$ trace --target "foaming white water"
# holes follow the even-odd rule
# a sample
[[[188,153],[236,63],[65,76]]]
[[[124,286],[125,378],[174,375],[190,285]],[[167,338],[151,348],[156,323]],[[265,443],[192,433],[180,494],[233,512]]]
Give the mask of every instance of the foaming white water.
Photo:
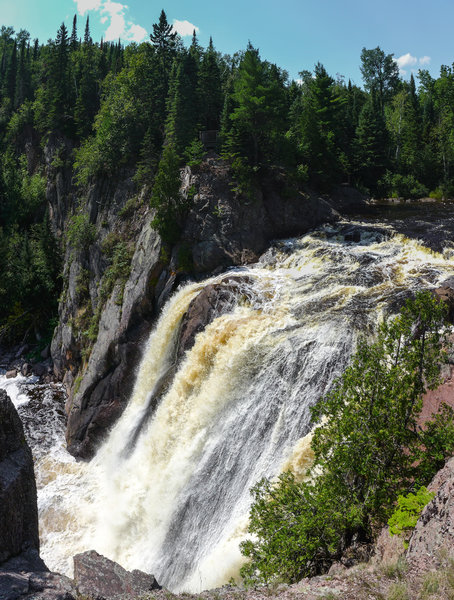
[[[393,311],[410,290],[433,286],[453,271],[450,257],[432,253],[417,243],[398,236],[388,239],[376,231],[363,231],[361,244],[347,243],[337,230],[326,228],[297,240],[289,240],[268,251],[256,266],[238,271],[237,304],[229,313],[219,316],[203,330],[172,373],[179,324],[191,301],[208,282],[222,285],[223,276],[182,288],[165,308],[145,350],[129,406],[90,465],[67,463],[47,487],[49,502],[42,514],[45,523],[42,547],[51,567],[68,570],[68,558],[77,552],[94,548],[128,568],[138,568],[155,574],[159,582],[173,590],[197,591],[222,584],[237,572],[241,559],[237,546],[245,534],[250,497],[249,490],[263,475],[274,476],[283,468],[293,468],[301,478],[310,459],[310,408],[328,389],[347,363],[359,332],[373,332],[378,318]]]
[[[12,378],[7,378],[4,372],[0,376],[0,388],[5,390],[12,401],[16,409],[30,401],[26,390],[26,386],[31,385],[37,381],[37,377],[25,377],[20,374]]]

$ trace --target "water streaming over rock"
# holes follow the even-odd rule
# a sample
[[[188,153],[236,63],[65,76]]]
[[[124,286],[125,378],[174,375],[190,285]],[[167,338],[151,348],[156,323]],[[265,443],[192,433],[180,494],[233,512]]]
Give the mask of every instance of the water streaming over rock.
[[[289,466],[302,476],[310,458],[310,407],[327,390],[346,365],[359,333],[373,332],[378,319],[393,312],[411,291],[434,286],[453,271],[451,256],[431,252],[413,240],[362,225],[360,242],[346,242],[343,230],[326,227],[298,239],[281,242],[268,251],[256,265],[238,271],[237,302],[232,310],[211,321],[175,369],[174,364],[179,324],[190,303],[207,283],[221,283],[225,275],[180,289],[165,308],[146,346],[129,406],[90,465],[63,460],[54,477],[43,478],[40,493],[43,557],[53,569],[68,571],[73,553],[93,548],[127,567],[153,572],[160,583],[174,590],[197,591],[222,584],[238,572],[241,559],[237,545],[245,534],[251,487],[264,475],[273,476]]]

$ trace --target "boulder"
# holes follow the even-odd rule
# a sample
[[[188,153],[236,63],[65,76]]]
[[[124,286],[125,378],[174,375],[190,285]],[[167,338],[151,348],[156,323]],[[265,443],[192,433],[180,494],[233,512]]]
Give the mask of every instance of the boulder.
[[[35,550],[28,550],[19,556],[8,561],[0,566],[0,600],[76,600],[76,590],[72,581],[65,576],[50,572]]]
[[[12,369],[8,371],[7,371],[5,375],[5,376],[7,379],[11,378],[15,378],[17,375],[17,369]]]
[[[444,467],[435,477],[429,488],[437,493],[424,509],[414,529],[407,552],[407,560],[409,564],[419,570],[425,570],[438,567],[442,560],[443,556],[454,556],[454,458],[451,458]]]
[[[32,374],[32,368],[31,364],[27,363],[24,363],[21,368],[21,374],[26,377]]]
[[[236,304],[239,296],[241,295],[241,286],[247,285],[249,278],[244,276],[228,276],[219,283],[212,284],[205,286],[202,290],[191,302],[182,320],[180,328],[176,357],[178,361],[185,352],[191,349],[194,343],[196,335],[201,331],[216,318],[232,310]]]
[[[38,520],[36,489],[31,451],[26,442],[22,424],[14,406],[4,390],[0,390],[0,564],[27,549],[39,549]]]
[[[139,570],[127,571],[119,565],[94,551],[89,551],[74,556],[74,578],[77,589],[79,595],[100,600],[112,600],[131,599],[143,596],[154,590],[161,589],[153,575],[149,575]]]

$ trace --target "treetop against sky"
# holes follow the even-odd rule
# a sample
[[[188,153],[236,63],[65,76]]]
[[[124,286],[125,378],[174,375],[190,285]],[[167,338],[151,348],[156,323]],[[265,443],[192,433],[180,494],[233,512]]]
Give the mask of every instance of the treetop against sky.
[[[226,53],[233,53],[246,47],[248,40],[260,49],[262,57],[288,70],[290,78],[298,78],[299,71],[312,68],[319,60],[330,73],[342,75],[360,85],[359,56],[362,48],[380,47],[387,53],[394,53],[402,75],[406,77],[422,68],[436,75],[441,64],[451,64],[454,60],[451,30],[454,14],[454,5],[446,0],[434,0],[430,5],[420,0],[409,3],[404,0],[383,0],[379,3],[360,0],[282,0],[278,3],[274,0],[233,0],[213,2],[206,0],[156,0],[152,1],[128,0],[127,4],[105,0],[0,0],[0,25],[13,26],[17,31],[23,27],[42,42],[54,37],[62,20],[70,29],[74,13],[79,17],[79,33],[83,34],[83,22],[89,16],[92,35],[95,40],[103,39],[141,42],[147,39],[163,7],[174,27],[185,40],[189,40],[195,28],[202,46],[207,46],[211,35],[217,50]]]

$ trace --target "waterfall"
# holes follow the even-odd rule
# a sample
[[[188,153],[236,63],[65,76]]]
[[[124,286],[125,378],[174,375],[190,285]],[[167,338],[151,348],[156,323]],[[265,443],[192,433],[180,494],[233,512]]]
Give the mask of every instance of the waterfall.
[[[233,308],[207,325],[175,368],[174,362],[180,321],[193,300],[207,284],[223,285],[226,274],[181,288],[167,304],[145,348],[132,396],[124,413],[90,465],[66,461],[40,491],[42,555],[51,568],[69,571],[69,558],[77,552],[93,548],[129,569],[136,568],[153,573],[161,584],[174,591],[198,591],[224,584],[237,573],[242,560],[238,547],[246,532],[251,487],[263,476],[276,476],[282,469],[291,468],[301,477],[311,458],[309,409],[329,388],[347,364],[359,334],[372,334],[379,319],[394,312],[400,301],[413,290],[434,286],[453,271],[451,256],[433,253],[414,241],[363,225],[360,242],[346,242],[341,228],[324,227],[299,239],[287,240],[272,247],[255,266],[236,270],[239,283]]]

